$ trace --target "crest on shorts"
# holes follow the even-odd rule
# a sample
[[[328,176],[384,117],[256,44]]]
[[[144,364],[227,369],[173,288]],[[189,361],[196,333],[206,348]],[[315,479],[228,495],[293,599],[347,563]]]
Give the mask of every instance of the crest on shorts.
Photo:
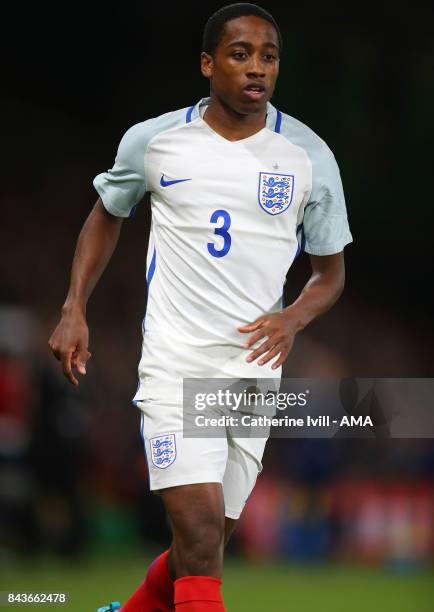
[[[176,458],[176,445],[175,434],[166,434],[150,438],[151,455],[152,461],[155,466],[162,469],[166,468],[174,462]]]
[[[282,213],[289,208],[292,201],[294,188],[294,175],[259,172],[258,198],[259,204],[264,211],[271,215],[277,215]]]

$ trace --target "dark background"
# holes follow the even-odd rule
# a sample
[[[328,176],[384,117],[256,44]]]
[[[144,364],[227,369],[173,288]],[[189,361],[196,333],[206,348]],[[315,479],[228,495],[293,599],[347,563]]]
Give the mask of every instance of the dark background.
[[[68,387],[46,345],[66,294],[77,235],[97,196],[92,184],[94,176],[112,166],[121,135],[136,122],[193,104],[209,94],[209,85],[200,72],[201,35],[207,17],[223,3],[211,2],[162,3],[153,1],[113,5],[99,3],[19,6],[4,19],[2,86],[2,141],[0,297],[0,445],[4,474],[12,469],[12,479],[1,479],[0,516],[9,527],[3,547],[26,550],[52,549],[69,554],[80,552],[84,543],[132,541],[134,532],[112,526],[136,524],[146,543],[168,537],[159,501],[147,494],[146,469],[138,433],[138,412],[129,403],[136,389],[141,323],[146,303],[145,262],[150,212],[142,206],[133,220],[125,221],[118,247],[87,308],[93,354],[86,378],[78,391]],[[347,282],[344,294],[333,310],[300,334],[285,367],[286,376],[433,377],[432,280],[432,188],[434,129],[434,8],[428,3],[414,2],[404,10],[396,4],[356,2],[350,5],[262,2],[280,24],[284,45],[273,105],[307,124],[329,144],[340,166],[354,243],[346,249]],[[267,489],[266,471],[293,500],[293,491],[308,490],[306,508],[300,512],[300,521],[310,520],[325,487],[345,476],[352,486],[362,478],[381,488],[391,481],[421,484],[432,510],[433,447],[430,440],[292,442],[275,440],[268,446],[262,483]],[[308,277],[307,256],[298,259],[287,283],[287,300],[295,297]],[[17,501],[15,483],[23,481],[29,484]],[[400,493],[404,506],[413,495],[410,489]],[[324,511],[327,526],[340,520]],[[252,512],[261,507],[260,495],[251,502]],[[334,539],[327,551],[343,550]],[[373,557],[380,561],[388,555],[386,548]],[[430,515],[427,537],[434,541]]]
[[[285,37],[279,78],[272,104],[309,125],[333,149],[341,170],[354,244],[347,249],[347,283],[345,295],[331,316],[345,331],[346,346],[326,319],[314,324],[310,333],[324,334],[348,356],[350,352],[355,375],[429,376],[432,371],[432,295],[430,279],[432,250],[431,225],[433,220],[430,184],[434,135],[433,12],[428,3],[413,3],[411,11],[401,11],[391,3],[355,3],[350,12],[332,5],[309,7],[299,3],[285,7],[270,1],[263,6],[273,13]],[[133,123],[194,103],[210,91],[199,69],[201,33],[208,15],[222,4],[212,2],[172,4],[130,2],[127,7],[90,3],[59,12],[36,5],[10,19],[12,35],[5,50],[4,89],[2,186],[4,255],[1,261],[1,284],[4,300],[14,296],[35,308],[40,318],[55,317],[66,293],[71,259],[79,230],[97,196],[91,184],[94,175],[112,166],[120,137]],[[140,346],[137,335],[145,305],[144,266],[149,215],[143,206],[135,220],[125,223],[120,246],[88,309],[96,358],[99,350],[95,335],[113,327],[124,341],[116,343],[119,352],[128,345],[137,357]],[[296,270],[289,284],[289,296],[296,295],[304,278]],[[391,355],[378,358],[387,342],[395,343]]]

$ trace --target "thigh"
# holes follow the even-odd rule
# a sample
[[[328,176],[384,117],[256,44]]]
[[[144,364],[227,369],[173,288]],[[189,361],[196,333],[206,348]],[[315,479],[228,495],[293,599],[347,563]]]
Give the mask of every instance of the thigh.
[[[224,532],[225,519],[224,514],[224,504],[223,491],[221,483],[197,483],[166,488],[159,491],[161,497],[169,516],[173,533],[177,537],[188,537],[192,534],[200,539],[200,532],[202,528],[206,530],[210,525],[214,525]]]

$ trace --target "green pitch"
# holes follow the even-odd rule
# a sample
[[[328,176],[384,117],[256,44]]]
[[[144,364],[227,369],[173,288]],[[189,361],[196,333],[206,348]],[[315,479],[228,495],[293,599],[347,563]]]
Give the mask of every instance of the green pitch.
[[[407,612],[431,612],[434,599],[434,582],[432,572],[427,571],[396,574],[386,570],[344,566],[328,566],[304,567],[278,564],[265,566],[238,561],[227,560],[224,578],[224,598],[227,612],[319,612]],[[113,600],[124,601],[142,580],[148,560],[123,554],[115,558],[111,555],[93,557],[74,566],[64,562],[52,561],[16,565],[3,562],[0,566],[0,590],[47,592],[69,592],[71,603],[61,606],[14,606],[6,609],[43,610],[57,609],[66,612],[94,612],[97,607]]]

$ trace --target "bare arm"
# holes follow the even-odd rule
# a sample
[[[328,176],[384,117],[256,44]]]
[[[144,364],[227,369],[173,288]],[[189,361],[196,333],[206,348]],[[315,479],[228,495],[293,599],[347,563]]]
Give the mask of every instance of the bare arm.
[[[87,301],[108,263],[118,241],[123,219],[112,215],[107,212],[99,197],[83,226],[79,236],[73,261],[69,290],[62,311],[61,319],[49,341],[49,345],[55,356],[61,363],[66,378],[74,385],[78,385],[78,381],[72,371],[75,367],[82,376],[86,373],[86,363],[91,355],[88,351],[89,332],[86,320],[86,307]]]
[[[297,331],[304,329],[310,322],[331,308],[338,299],[343,291],[345,280],[345,276],[344,253],[342,252],[336,254],[327,256],[319,256],[309,255],[312,269],[312,273],[310,278],[296,301],[284,310],[287,316],[296,323]]]
[[[295,302],[278,313],[266,315],[247,325],[239,328],[240,332],[247,333],[256,332],[246,342],[244,346],[248,348],[263,338],[267,338],[260,346],[247,357],[247,361],[252,361],[263,355],[258,364],[262,365],[280,355],[272,365],[273,370],[282,365],[291,350],[296,334],[303,329],[313,320],[328,310],[337,301],[343,290],[345,278],[344,253],[340,252],[329,256],[310,256],[312,271],[311,277]]]

